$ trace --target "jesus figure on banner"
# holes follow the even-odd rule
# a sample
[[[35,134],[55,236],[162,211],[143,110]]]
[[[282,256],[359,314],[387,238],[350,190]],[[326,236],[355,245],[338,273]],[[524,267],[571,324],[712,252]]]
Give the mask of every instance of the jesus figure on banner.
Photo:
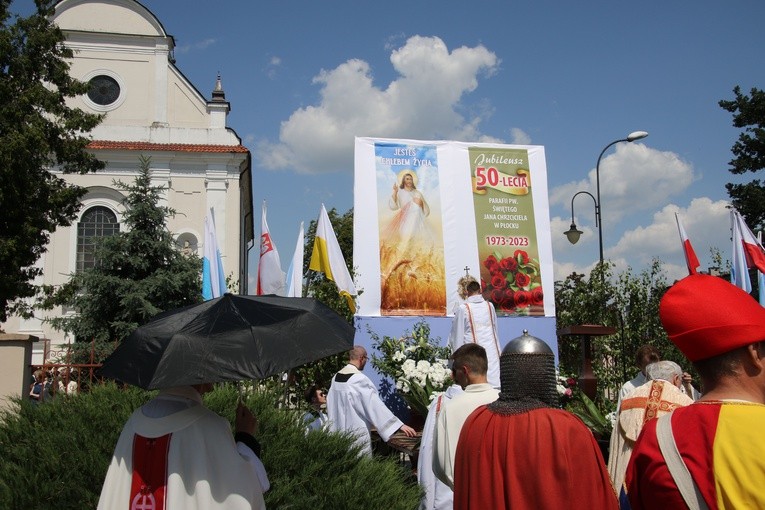
[[[398,212],[389,224],[384,233],[386,241],[398,245],[401,252],[409,252],[409,244],[433,245],[433,236],[426,222],[426,217],[430,215],[430,209],[423,195],[416,187],[413,173],[405,172],[402,176],[400,185],[394,182],[392,194],[389,200],[389,207],[393,210],[398,210]]]
[[[383,280],[381,308],[384,314],[388,311],[398,314],[442,314],[445,303],[445,294],[440,287],[444,279],[435,277],[443,274],[442,263],[442,252],[439,241],[428,221],[430,208],[422,192],[417,189],[417,176],[413,170],[407,169],[400,171],[388,201],[389,210],[396,211],[381,233],[381,267],[383,274]]]

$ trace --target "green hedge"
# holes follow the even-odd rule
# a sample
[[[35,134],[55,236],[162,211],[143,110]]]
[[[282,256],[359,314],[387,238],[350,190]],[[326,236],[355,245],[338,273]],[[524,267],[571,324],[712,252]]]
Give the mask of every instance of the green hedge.
[[[22,400],[17,412],[3,413],[0,430],[0,508],[46,509],[51,508],[95,508],[109,461],[122,427],[133,410],[151,398],[152,393],[132,388],[120,389],[112,384],[96,385],[90,393],[71,397],[60,397],[38,406]],[[351,437],[314,431],[306,436],[300,420],[300,412],[276,409],[277,393],[266,390],[248,396],[245,401],[256,413],[260,422],[258,438],[263,447],[262,457],[272,485],[265,498],[268,509],[302,509],[377,508],[409,510],[418,507],[421,492],[407,470],[389,458],[360,459],[351,445]],[[205,402],[208,407],[233,422],[238,393],[233,386],[222,386],[206,396]]]

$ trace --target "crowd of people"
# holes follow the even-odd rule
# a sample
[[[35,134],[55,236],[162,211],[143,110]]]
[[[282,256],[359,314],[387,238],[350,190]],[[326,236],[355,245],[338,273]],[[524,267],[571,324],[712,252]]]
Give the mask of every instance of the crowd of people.
[[[58,395],[75,395],[79,392],[80,386],[77,369],[66,367],[60,370],[57,366],[48,370],[38,369],[33,372],[27,396],[33,403],[37,404],[51,399]]]
[[[717,277],[693,274],[672,286],[661,300],[660,317],[668,335],[699,373],[704,394],[697,393],[677,363],[662,359],[649,346],[638,350],[636,362],[641,374],[626,383],[620,396],[607,466],[594,435],[579,418],[560,408],[556,387],[555,356],[546,342],[526,334],[508,343],[498,356],[499,389],[488,378],[494,341],[484,348],[478,337],[491,338],[491,309],[475,299],[470,304],[486,308],[487,321],[479,321],[469,305],[453,329],[455,348],[450,357],[453,386],[432,400],[422,434],[417,472],[424,493],[420,509],[537,509],[550,508],[627,509],[684,508],[694,509],[765,508],[765,497],[758,484],[765,472],[765,447],[759,427],[765,420],[765,309],[744,292]],[[133,414],[120,437],[104,485],[99,508],[264,508],[263,494],[270,487],[256,439],[257,420],[245,406],[238,408],[234,438],[226,421],[204,408],[201,397],[211,385],[165,390]],[[305,393],[310,410],[304,417],[306,433],[317,429],[352,433],[360,456],[372,455],[372,429],[386,442],[396,431],[412,438],[418,434],[385,406],[371,380],[363,372],[369,358],[365,347],[355,346],[349,353],[349,363],[333,376],[328,393],[316,385]]]

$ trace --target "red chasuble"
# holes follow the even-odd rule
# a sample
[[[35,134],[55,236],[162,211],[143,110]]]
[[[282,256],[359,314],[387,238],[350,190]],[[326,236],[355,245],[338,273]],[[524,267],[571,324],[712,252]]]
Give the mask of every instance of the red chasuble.
[[[765,508],[765,491],[762,486],[765,479],[765,437],[762,432],[765,421],[765,406],[744,402],[703,401],[673,411],[671,423],[674,437],[681,456],[710,510],[723,509],[746,509]],[[629,502],[623,500],[623,507],[634,509],[687,508],[666,466],[656,438],[656,419],[646,424],[635,446],[627,471],[625,484]]]
[[[588,428],[575,416],[563,410],[543,408],[516,415],[502,415],[491,412],[485,405],[472,413],[462,428],[456,454],[454,509],[543,509],[586,508],[590,510],[617,509],[618,503],[597,443]]]

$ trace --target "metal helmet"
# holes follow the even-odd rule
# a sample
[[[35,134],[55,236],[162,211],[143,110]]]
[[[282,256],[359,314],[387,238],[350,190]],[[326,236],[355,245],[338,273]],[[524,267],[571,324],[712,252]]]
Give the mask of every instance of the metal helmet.
[[[555,371],[555,357],[553,352],[546,342],[528,334],[528,330],[524,330],[522,335],[510,341],[503,350],[500,359],[500,372],[501,390],[499,400],[489,406],[493,411],[505,414],[516,414],[543,407],[558,407],[558,397],[556,388]]]

